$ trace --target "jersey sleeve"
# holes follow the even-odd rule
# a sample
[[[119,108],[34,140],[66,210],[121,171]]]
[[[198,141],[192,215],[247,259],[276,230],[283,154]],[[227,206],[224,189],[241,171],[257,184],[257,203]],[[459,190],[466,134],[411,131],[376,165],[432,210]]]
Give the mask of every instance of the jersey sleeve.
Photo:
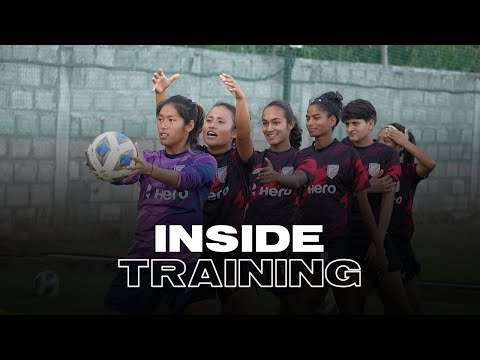
[[[216,170],[217,170],[217,162],[212,155],[205,153],[199,153],[194,156],[193,161],[189,165],[184,167],[179,173],[179,177],[177,183],[174,187],[181,191],[198,187],[208,186],[209,188],[214,183]]]
[[[418,163],[410,163],[406,164],[402,164],[402,171],[404,175],[411,183],[416,184],[417,184],[422,180],[428,177],[428,175],[425,177],[420,177],[417,173],[417,169]]]
[[[317,168],[317,164],[315,159],[309,154],[304,154],[300,153],[299,157],[296,164],[295,171],[301,171],[305,173],[307,177],[307,184],[304,185],[307,186],[313,181],[315,172]]]
[[[385,164],[384,175],[389,175],[392,179],[395,182],[399,180],[402,172],[401,165],[398,153],[394,150],[395,149],[390,148],[391,151],[388,152],[386,158]]]

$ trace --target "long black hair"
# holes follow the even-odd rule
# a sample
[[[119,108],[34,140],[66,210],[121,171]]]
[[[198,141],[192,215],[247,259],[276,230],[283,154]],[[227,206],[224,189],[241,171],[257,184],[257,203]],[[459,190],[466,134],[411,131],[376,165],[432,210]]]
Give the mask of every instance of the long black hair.
[[[294,148],[299,149],[301,145],[302,141],[302,134],[303,130],[299,126],[299,122],[297,118],[294,114],[290,104],[279,100],[275,100],[266,105],[262,113],[269,107],[277,106],[283,110],[287,120],[287,124],[293,123],[294,127],[291,129],[289,137],[290,145]]]

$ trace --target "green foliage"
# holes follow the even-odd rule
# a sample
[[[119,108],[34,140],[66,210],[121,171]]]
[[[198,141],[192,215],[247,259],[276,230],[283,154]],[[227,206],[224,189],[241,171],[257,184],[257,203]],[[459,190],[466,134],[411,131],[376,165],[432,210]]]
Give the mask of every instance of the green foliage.
[[[461,45],[415,45],[403,46],[393,45],[389,47],[389,62],[393,65],[411,66],[416,67],[439,69],[452,70],[470,72],[480,72],[480,47],[476,45],[475,46]]]
[[[389,64],[394,65],[471,72],[480,72],[480,45],[388,45],[388,56]],[[381,45],[304,45],[298,52],[297,57],[323,60],[371,63],[381,63]],[[286,54],[288,45],[186,45],[214,50],[275,56],[282,56]]]

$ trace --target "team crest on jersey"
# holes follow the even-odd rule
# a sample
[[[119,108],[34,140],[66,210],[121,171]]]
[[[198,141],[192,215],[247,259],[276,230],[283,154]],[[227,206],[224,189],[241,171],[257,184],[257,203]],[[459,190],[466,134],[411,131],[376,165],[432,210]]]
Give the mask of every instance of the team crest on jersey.
[[[380,171],[380,164],[376,163],[369,163],[368,172],[371,176],[377,176]]]
[[[175,170],[180,172],[185,166],[186,165],[177,165],[174,167],[174,171]]]
[[[287,167],[283,167],[281,171],[281,174],[284,175],[292,174],[294,169],[293,167],[289,166]]]
[[[226,178],[227,174],[227,166],[223,166],[225,167],[218,168],[216,174],[216,176],[219,182],[224,183],[225,183]]]
[[[398,193],[399,191],[400,193],[400,181],[397,181],[396,186],[396,190],[394,191]]]
[[[253,169],[252,174],[252,175],[256,175],[260,174],[260,169],[262,168],[255,168],[257,169]]]
[[[338,173],[339,169],[339,165],[337,164],[331,164],[327,166],[327,176],[331,179],[333,179]]]

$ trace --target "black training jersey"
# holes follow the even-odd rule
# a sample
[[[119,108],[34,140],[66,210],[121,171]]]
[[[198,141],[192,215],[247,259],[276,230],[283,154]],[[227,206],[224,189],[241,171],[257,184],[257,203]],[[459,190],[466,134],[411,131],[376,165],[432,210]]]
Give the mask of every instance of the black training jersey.
[[[388,232],[392,235],[406,237],[410,240],[413,235],[414,227],[412,210],[413,212],[413,202],[416,189],[419,182],[424,179],[417,174],[416,168],[419,164],[411,163],[401,163],[402,173],[396,188],[392,215],[389,226]]]
[[[276,182],[262,184],[258,178],[259,169],[268,165],[265,160],[266,156],[272,163],[274,170],[282,174],[290,174],[297,170],[304,171],[310,183],[313,178],[313,174],[309,171],[314,167],[314,162],[313,158],[301,157],[299,149],[290,148],[289,150],[282,152],[275,152],[268,149],[261,152],[255,151],[255,158],[253,169],[250,173],[250,182],[248,208],[246,212],[246,224],[282,225],[290,229],[296,219],[297,211],[296,199],[298,191],[287,188]]]
[[[394,181],[398,181],[401,175],[401,167],[398,153],[394,149],[387,145],[376,142],[366,147],[352,147],[357,150],[364,167],[369,175],[369,179],[373,176],[377,175],[381,170],[384,170],[383,176],[391,176]],[[361,216],[359,206],[357,201],[351,201],[350,206],[349,223],[352,233],[367,233],[368,229]],[[381,207],[382,197],[382,193],[369,193],[368,198],[371,208],[377,224],[378,224]]]
[[[247,176],[251,171],[253,163],[253,154],[251,160],[246,163],[241,162],[237,149],[233,148],[222,154],[213,155],[218,164],[215,176],[215,180],[210,190],[208,198],[204,208],[204,223],[205,231],[210,227],[217,225],[229,225],[234,227],[239,230],[244,221],[244,215],[247,202]],[[208,152],[207,146],[202,146],[197,148],[203,152]]]
[[[362,163],[358,154],[353,148],[343,144],[336,139],[331,144],[324,148],[317,150],[314,145],[302,150],[302,155],[313,157],[316,162],[316,167],[310,171],[314,174],[314,179],[308,187],[304,189],[299,199],[299,211],[298,224],[323,225],[322,239],[328,240],[348,235],[348,216],[349,194],[359,192],[369,187],[368,175]]]

